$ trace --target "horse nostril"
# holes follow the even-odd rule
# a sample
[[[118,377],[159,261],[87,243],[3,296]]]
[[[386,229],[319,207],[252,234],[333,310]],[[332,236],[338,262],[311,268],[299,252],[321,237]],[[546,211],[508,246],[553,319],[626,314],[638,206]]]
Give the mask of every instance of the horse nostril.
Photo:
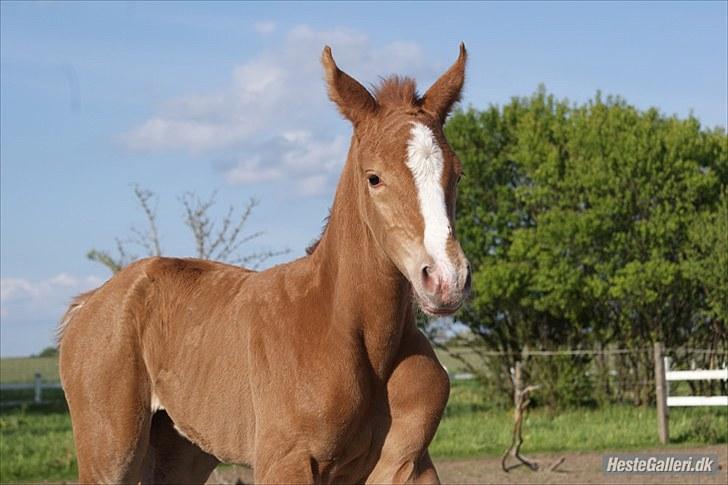
[[[436,283],[435,278],[433,278],[434,269],[431,266],[425,265],[422,268],[421,273],[422,283],[424,287],[428,292],[432,292],[436,291]]]
[[[429,266],[425,265],[424,267],[423,265],[422,272],[423,278],[428,278],[430,273],[431,273],[431,269]]]

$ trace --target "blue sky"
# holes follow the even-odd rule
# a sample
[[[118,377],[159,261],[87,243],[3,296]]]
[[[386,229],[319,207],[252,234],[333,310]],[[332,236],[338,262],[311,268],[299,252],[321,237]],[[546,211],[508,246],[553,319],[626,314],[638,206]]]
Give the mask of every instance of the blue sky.
[[[533,92],[541,82],[557,96],[581,103],[598,91],[621,95],[641,108],[656,106],[667,114],[694,115],[706,126],[727,125],[728,4],[724,2],[574,3],[243,3],[116,3],[6,2],[0,3],[0,278],[0,355],[28,355],[51,343],[55,324],[72,295],[105,281],[109,271],[84,257],[89,248],[112,249],[115,237],[128,235],[131,225],[142,227],[144,221],[131,192],[134,183],[156,192],[163,249],[168,255],[191,255],[194,247],[182,221],[179,195],[188,190],[206,196],[217,190],[217,215],[230,205],[241,206],[253,195],[262,201],[248,225],[249,232],[263,230],[267,233],[244,251],[290,248],[286,259],[303,255],[303,249],[320,231],[348,145],[350,129],[326,100],[318,58],[324,44],[330,44],[339,65],[367,85],[392,72],[416,76],[423,91],[456,57],[458,43],[465,40],[470,56],[464,103],[479,108]]]

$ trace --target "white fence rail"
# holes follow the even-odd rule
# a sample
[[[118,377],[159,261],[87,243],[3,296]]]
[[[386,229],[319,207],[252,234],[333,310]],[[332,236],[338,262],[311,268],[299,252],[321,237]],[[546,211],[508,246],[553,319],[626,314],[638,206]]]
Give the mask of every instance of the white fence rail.
[[[718,380],[728,380],[728,368],[707,370],[700,369],[692,370],[676,371],[670,370],[670,363],[668,357],[664,357],[665,379],[668,383],[678,381],[695,381]],[[691,406],[728,406],[728,396],[669,396],[669,384],[666,388],[666,403],[668,407]]]
[[[728,368],[716,369],[670,370],[670,359],[664,355],[664,348],[660,342],[655,342],[654,347],[655,377],[658,427],[658,435],[663,445],[669,441],[668,407],[722,406],[728,406],[728,396],[724,395],[718,396],[669,396],[669,382],[686,381],[728,380]]]
[[[705,370],[672,371],[669,370],[669,359],[665,356],[666,380],[670,381],[707,380],[728,380],[728,368],[721,369]]]
[[[18,390],[34,390],[34,397],[33,402],[40,405],[43,401],[43,389],[62,389],[62,386],[60,382],[43,382],[42,377],[40,373],[35,373],[34,382],[30,383],[0,384],[0,392]],[[9,401],[3,400],[1,405],[11,406],[21,404],[27,401]]]
[[[667,407],[684,407],[707,406],[728,406],[728,396],[667,396]]]

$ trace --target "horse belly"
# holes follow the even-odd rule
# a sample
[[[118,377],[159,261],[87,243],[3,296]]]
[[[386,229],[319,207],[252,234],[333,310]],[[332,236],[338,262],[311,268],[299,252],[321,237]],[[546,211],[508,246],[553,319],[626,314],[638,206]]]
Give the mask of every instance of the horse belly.
[[[186,318],[184,331],[177,337],[169,339],[163,349],[158,343],[149,349],[149,360],[154,362],[151,371],[153,405],[165,409],[181,434],[204,450],[224,462],[251,464],[255,429],[246,351],[239,326],[224,328],[215,326],[215,315],[210,319],[200,317],[200,324],[190,324],[195,318]]]
[[[248,386],[240,382],[225,382],[225,380],[215,379],[205,387],[210,391],[203,394],[195,394],[200,389],[191,389],[189,385],[181,384],[178,379],[167,379],[162,377],[157,383],[153,392],[159,396],[159,402],[169,415],[179,433],[221,461],[226,463],[251,464],[253,459],[253,441],[255,432],[253,410],[250,402]]]

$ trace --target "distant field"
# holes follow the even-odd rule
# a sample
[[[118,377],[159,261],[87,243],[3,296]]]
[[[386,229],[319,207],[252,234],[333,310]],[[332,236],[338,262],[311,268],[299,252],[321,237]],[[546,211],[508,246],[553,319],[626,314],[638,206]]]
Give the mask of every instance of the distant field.
[[[57,357],[20,357],[16,358],[4,358],[0,359],[0,383],[16,383],[29,382],[33,381],[35,372],[40,372],[44,381],[51,382],[55,382],[59,380]],[[462,363],[454,359],[445,352],[437,348],[436,352],[440,361],[449,371],[453,373],[466,371]],[[477,354],[473,353],[466,354],[466,359],[476,367],[482,367],[482,363],[478,361]]]
[[[51,382],[57,382],[59,378],[57,357],[22,357],[20,358],[4,358],[0,359],[0,383],[15,383],[32,382],[36,372],[40,372],[44,381]]]
[[[468,370],[460,361],[448,354],[449,353],[439,348],[434,350],[442,365],[451,373],[467,372]],[[476,369],[485,369],[485,363],[477,353],[461,346],[451,349],[455,351],[470,365]]]
[[[0,359],[0,383],[6,384],[32,382],[36,372],[40,372],[42,376],[43,381],[50,382],[55,382],[59,381],[58,363],[57,357],[18,357],[16,358],[4,358]],[[462,364],[453,359],[443,352],[438,350],[437,353],[440,360],[451,372],[460,372],[464,370]]]
[[[44,381],[49,382],[55,382],[59,381],[58,365],[57,357],[20,357],[16,358],[4,358],[0,359],[0,383],[15,383],[32,382],[36,372],[40,372]],[[461,363],[449,356],[444,352],[440,350],[436,350],[438,357],[443,365],[451,372],[462,372],[466,370]],[[472,354],[471,358],[475,360],[476,356]]]
[[[42,376],[43,381],[50,382],[59,382],[58,363],[57,357],[14,357],[0,359],[0,382],[5,384],[16,383],[32,382],[36,372],[40,372]],[[436,350],[438,357],[443,365],[451,372],[461,372],[466,370],[460,362],[447,355],[447,353],[440,350]],[[476,354],[471,354],[467,356],[472,363],[478,366]]]

